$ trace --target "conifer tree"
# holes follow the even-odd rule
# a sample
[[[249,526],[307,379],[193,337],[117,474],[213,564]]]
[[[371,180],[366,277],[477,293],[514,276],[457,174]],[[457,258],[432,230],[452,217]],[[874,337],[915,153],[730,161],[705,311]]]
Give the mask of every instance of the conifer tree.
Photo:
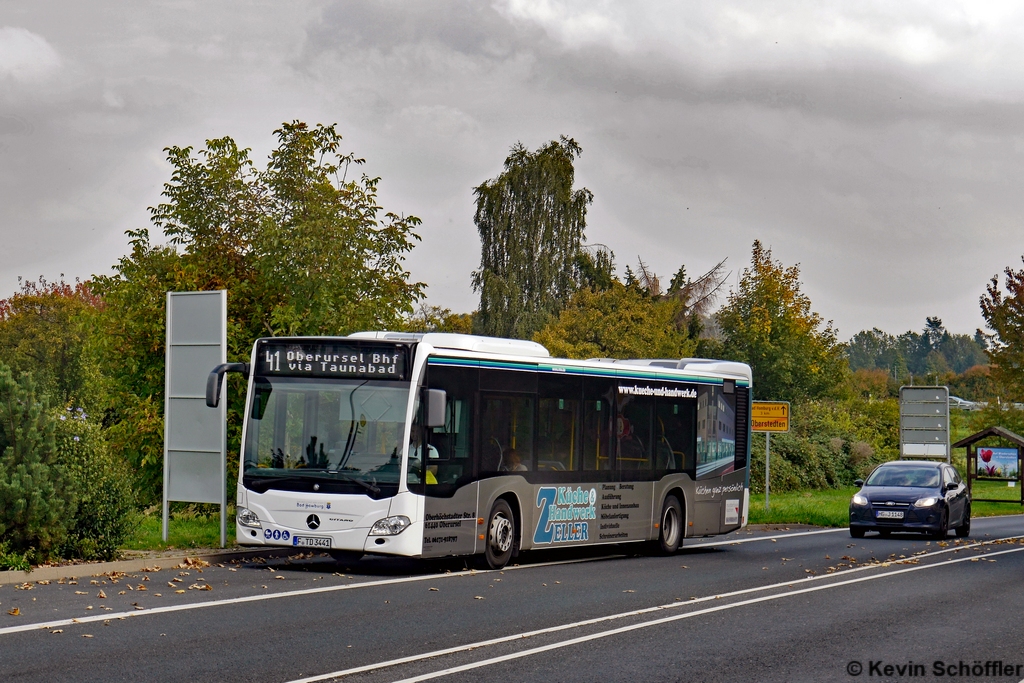
[[[31,551],[37,560],[49,556],[63,540],[67,522],[74,514],[73,501],[63,484],[54,437],[54,424],[48,413],[45,398],[37,395],[34,383],[27,373],[16,381],[7,366],[0,362],[0,540],[12,550],[19,552]]]

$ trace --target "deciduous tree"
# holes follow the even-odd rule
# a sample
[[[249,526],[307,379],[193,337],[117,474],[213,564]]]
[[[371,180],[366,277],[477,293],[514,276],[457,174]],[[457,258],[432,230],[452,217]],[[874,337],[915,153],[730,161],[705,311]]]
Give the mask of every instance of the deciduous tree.
[[[582,250],[587,209],[594,197],[586,188],[574,189],[574,162],[582,150],[572,138],[563,136],[532,153],[520,143],[512,147],[501,174],[475,188],[476,204],[475,220],[481,239],[481,260],[479,269],[473,273],[473,288],[480,293],[480,306],[476,320],[477,332],[489,335],[527,339],[557,313],[578,288],[585,273],[596,279],[603,273],[601,261],[588,258]]]
[[[162,193],[166,201],[150,209],[154,225],[170,239],[170,245],[152,244],[148,230],[129,231],[133,251],[114,266],[114,275],[95,277],[94,290],[104,298],[102,355],[104,372],[113,379],[108,433],[115,448],[142,470],[153,496],[161,475],[165,292],[228,289],[228,360],[248,361],[255,337],[277,335],[342,335],[356,330],[400,327],[422,295],[424,284],[411,282],[403,260],[416,241],[419,218],[385,211],[376,198],[380,179],[363,174],[355,180],[348,176],[364,160],[340,152],[341,138],[334,125],[310,127],[296,120],[274,131],[278,143],[264,169],[256,168],[246,150],[227,137],[207,141],[203,150],[176,146],[165,149],[173,172]],[[236,458],[240,435],[243,389],[239,376],[231,376],[228,411],[229,454]]]
[[[738,290],[732,293],[717,317],[725,339],[724,351],[730,359],[746,362],[752,367],[756,395],[765,399],[794,401],[828,395],[836,391],[844,383],[849,371],[842,344],[838,343],[831,321],[826,323],[811,308],[811,300],[800,290],[799,266],[786,267],[772,258],[772,252],[756,240],[753,244],[751,266],[743,270]]]

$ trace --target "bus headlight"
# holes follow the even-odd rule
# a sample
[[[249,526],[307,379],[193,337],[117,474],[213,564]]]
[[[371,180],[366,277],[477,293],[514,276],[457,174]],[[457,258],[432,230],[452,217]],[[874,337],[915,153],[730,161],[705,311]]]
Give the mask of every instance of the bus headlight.
[[[238,508],[236,516],[238,523],[242,526],[253,528],[262,528],[261,523],[256,513],[244,507],[242,508]]]
[[[370,536],[392,536],[400,534],[403,531],[411,524],[411,520],[407,517],[403,515],[398,515],[385,518],[378,521],[373,525],[369,533]]]

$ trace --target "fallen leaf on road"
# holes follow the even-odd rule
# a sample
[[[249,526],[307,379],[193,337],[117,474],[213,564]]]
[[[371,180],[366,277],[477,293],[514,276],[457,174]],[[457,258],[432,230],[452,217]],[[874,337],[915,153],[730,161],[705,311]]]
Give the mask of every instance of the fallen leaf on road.
[[[432,591],[437,591],[440,589],[434,588],[436,587],[432,587],[427,590]]]
[[[78,595],[88,595],[88,592],[82,591],[75,591],[75,594]]]
[[[63,629],[56,629],[56,630],[49,632],[52,634],[56,634],[63,633]]]
[[[97,595],[97,597],[103,599],[108,598],[103,590],[100,590]]]
[[[183,589],[179,589],[174,592],[177,594],[184,594],[186,591]]]
[[[483,600],[486,599],[482,596],[474,596],[474,599],[479,600]]]
[[[82,634],[82,637],[85,638],[93,638],[93,635],[89,634]]]
[[[122,590],[123,591],[119,591],[118,595],[125,595],[126,593],[126,591]]]
[[[635,593],[635,590],[629,589],[625,590],[622,591],[625,593]]]
[[[20,614],[20,608],[15,607],[10,610],[8,610],[7,614],[14,616],[19,616]]]

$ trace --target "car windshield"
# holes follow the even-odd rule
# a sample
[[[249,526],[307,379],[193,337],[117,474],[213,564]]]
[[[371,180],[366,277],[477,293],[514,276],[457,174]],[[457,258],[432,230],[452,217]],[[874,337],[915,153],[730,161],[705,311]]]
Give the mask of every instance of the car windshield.
[[[409,386],[405,383],[359,380],[344,380],[279,377],[269,378],[257,377],[247,428],[244,458],[244,475],[251,477],[313,477],[318,479],[359,480],[365,484],[397,484],[399,479]]]
[[[869,486],[905,487],[922,487],[931,488],[939,485],[939,472],[937,468],[927,467],[880,467],[873,472],[865,483]]]

